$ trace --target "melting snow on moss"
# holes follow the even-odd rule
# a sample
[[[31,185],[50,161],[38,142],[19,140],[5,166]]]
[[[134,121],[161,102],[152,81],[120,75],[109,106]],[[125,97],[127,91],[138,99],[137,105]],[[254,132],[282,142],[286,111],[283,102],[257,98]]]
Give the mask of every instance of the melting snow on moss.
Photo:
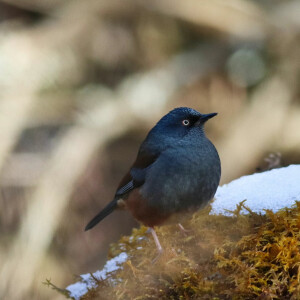
[[[101,271],[97,271],[91,275],[92,274],[86,274],[80,275],[81,279],[81,281],[74,284],[68,286],[66,289],[69,293],[70,297],[74,298],[75,300],[79,300],[81,296],[82,296],[87,293],[89,289],[95,288],[97,285],[94,279],[99,280],[103,280],[107,278],[108,273],[110,273],[119,269],[120,269],[120,265],[126,261],[128,257],[126,253],[122,251],[119,255],[108,261],[106,263],[104,267]]]

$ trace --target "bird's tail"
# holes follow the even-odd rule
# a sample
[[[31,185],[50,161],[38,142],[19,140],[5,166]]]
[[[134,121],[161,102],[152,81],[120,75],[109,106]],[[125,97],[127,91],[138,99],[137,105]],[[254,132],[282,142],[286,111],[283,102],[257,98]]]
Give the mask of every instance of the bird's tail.
[[[101,211],[86,225],[85,230],[85,231],[89,230],[99,223],[101,221],[108,215],[113,212],[116,207],[117,209],[117,199],[115,199],[112,201]]]

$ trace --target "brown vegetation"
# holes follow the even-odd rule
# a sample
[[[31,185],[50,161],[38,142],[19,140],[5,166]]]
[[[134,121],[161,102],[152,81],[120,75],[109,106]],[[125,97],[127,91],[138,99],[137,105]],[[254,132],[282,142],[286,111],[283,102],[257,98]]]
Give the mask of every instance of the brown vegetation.
[[[267,210],[266,215],[260,215],[249,211],[249,215],[241,215],[239,210],[243,207],[247,209],[243,202],[234,213],[233,217],[207,215],[209,210],[195,214],[191,220],[184,224],[190,231],[185,237],[175,226],[162,227],[157,230],[166,252],[153,265],[152,260],[156,254],[156,248],[151,238],[147,234],[144,226],[133,231],[131,236],[122,237],[118,243],[111,246],[109,257],[113,257],[124,251],[128,253],[130,258],[123,266],[121,270],[112,273],[103,281],[96,280],[97,286],[80,299],[98,299],[205,299],[299,299],[300,293],[299,287],[300,269],[300,204],[298,203],[292,209],[285,209],[275,213]]]

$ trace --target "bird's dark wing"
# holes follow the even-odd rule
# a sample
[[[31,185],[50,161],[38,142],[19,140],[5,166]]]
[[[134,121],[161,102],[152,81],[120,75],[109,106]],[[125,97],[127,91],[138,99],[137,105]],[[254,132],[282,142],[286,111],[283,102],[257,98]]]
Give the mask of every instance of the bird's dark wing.
[[[129,192],[135,188],[140,186],[144,183],[147,170],[156,159],[159,156],[155,155],[151,155],[147,153],[140,151],[138,155],[136,160],[132,166],[129,172],[124,176],[119,185],[117,191],[113,200],[89,222],[85,228],[86,231],[92,228],[118,207],[118,201],[121,197]]]
[[[146,173],[149,167],[154,163],[158,156],[156,155],[150,155],[149,153],[141,152],[143,153],[140,152],[137,157],[136,161],[133,164],[129,172],[124,176],[119,185],[116,192],[115,197],[119,197],[129,192],[135,188],[140,186],[144,183],[145,179]]]

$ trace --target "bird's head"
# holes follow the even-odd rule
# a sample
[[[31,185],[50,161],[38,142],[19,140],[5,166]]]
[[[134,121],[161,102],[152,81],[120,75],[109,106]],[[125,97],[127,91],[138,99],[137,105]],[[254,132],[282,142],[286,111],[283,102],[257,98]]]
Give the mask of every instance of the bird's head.
[[[161,131],[164,135],[177,138],[181,138],[187,134],[192,130],[198,130],[202,131],[205,123],[207,121],[211,118],[217,115],[217,113],[203,114],[193,109],[185,107],[180,107],[172,110],[159,121],[156,126],[157,130]]]
[[[193,109],[185,107],[180,107],[172,110],[168,114],[161,118],[153,129],[149,133],[141,148],[142,152],[146,148],[158,153],[164,149],[175,144],[180,141],[186,136],[190,134],[194,136],[195,132],[198,136],[204,136],[204,132],[203,127],[206,121],[213,117],[217,115],[217,113],[203,114]]]

